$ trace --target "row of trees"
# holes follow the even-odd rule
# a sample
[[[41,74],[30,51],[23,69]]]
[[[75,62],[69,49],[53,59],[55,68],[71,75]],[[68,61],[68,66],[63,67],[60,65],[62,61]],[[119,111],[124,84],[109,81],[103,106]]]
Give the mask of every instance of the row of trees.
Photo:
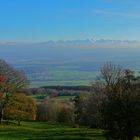
[[[56,122],[63,122],[68,123],[70,124],[74,122],[74,107],[72,103],[70,102],[64,102],[47,97],[43,102],[38,104],[37,107],[37,118],[36,116],[37,121],[41,121]]]
[[[106,137],[111,140],[133,140],[135,136],[140,136],[140,77],[135,75],[132,71],[128,70],[121,69],[119,66],[116,66],[110,63],[106,63],[101,69],[101,74],[97,81],[93,85],[92,92],[88,95],[77,96],[75,100],[75,120],[77,124],[87,125],[91,127],[96,127],[101,128],[105,130]]]

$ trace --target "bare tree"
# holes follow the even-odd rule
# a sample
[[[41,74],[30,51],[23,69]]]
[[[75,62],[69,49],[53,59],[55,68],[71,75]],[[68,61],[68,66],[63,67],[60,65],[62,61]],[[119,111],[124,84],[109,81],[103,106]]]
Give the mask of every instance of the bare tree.
[[[115,86],[118,85],[121,80],[124,76],[125,72],[124,70],[120,68],[120,66],[113,65],[111,62],[106,62],[108,63],[104,64],[100,71],[101,75],[100,83],[103,83],[106,88],[107,93],[113,92],[112,91],[113,89],[117,87]]]

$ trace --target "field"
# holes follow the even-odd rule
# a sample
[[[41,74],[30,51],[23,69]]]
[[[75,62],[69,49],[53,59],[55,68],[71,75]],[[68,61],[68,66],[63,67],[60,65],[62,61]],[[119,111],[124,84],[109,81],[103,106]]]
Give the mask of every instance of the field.
[[[19,47],[20,44],[12,46],[1,47],[0,56],[15,68],[20,71],[24,72],[30,80],[31,87],[36,87],[52,85],[65,85],[69,86],[86,85],[90,85],[91,81],[94,81],[99,74],[99,70],[102,65],[106,62],[113,62],[113,64],[119,65],[123,68],[129,68],[133,70],[140,70],[140,49],[136,48],[120,48],[116,46],[112,48],[106,48],[82,47],[67,47],[69,46],[61,47],[54,47],[48,46],[41,44],[25,45],[25,46],[21,44],[21,47]]]
[[[84,127],[80,128],[74,128],[68,125],[60,124],[50,124],[42,122],[22,122],[22,125],[20,126],[15,125],[17,124],[4,125],[4,124],[0,126],[0,140],[54,140],[52,139],[57,140],[105,140],[102,130],[85,128]]]
[[[75,96],[58,96],[53,98],[54,100],[63,101],[69,101],[73,99],[74,99]]]

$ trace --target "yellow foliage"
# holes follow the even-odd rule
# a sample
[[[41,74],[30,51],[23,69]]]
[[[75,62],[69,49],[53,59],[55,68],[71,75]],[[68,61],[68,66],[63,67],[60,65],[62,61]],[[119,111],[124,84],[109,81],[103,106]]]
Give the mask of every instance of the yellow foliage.
[[[4,110],[4,117],[9,119],[13,119],[28,120],[35,120],[36,118],[36,105],[35,101],[31,98],[26,96],[23,94],[18,94],[14,95],[11,99],[9,103]]]

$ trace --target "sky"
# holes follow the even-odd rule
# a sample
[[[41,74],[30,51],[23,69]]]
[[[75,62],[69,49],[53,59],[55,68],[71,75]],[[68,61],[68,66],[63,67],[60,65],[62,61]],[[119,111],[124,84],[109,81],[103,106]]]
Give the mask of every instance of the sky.
[[[52,40],[71,40],[92,38],[93,39],[99,39],[104,38],[102,39],[125,40],[140,40],[140,0],[0,0],[0,42],[11,41],[21,41],[38,42]]]

